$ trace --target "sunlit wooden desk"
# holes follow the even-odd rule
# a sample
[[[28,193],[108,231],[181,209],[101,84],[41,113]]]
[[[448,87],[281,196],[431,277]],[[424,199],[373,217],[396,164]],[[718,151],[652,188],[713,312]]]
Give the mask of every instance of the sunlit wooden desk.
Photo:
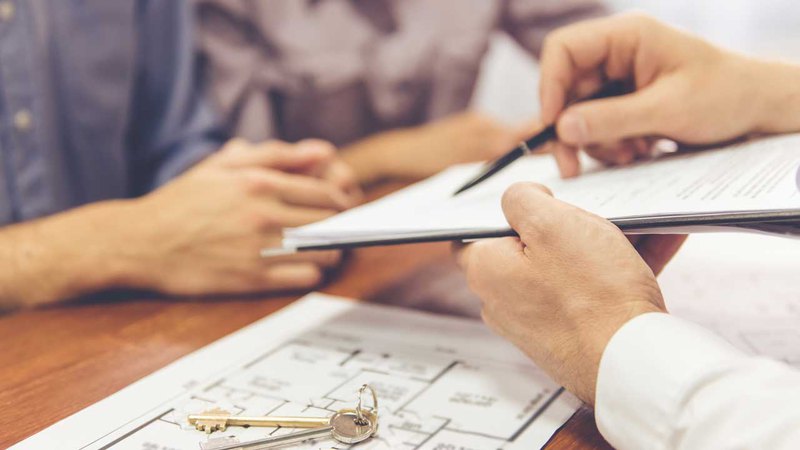
[[[179,358],[284,307],[300,296],[227,300],[183,301],[144,298],[85,302],[0,316],[0,342],[4,346],[0,359],[0,448],[5,448],[90,405]],[[321,291],[356,298],[367,298],[428,265],[447,264],[451,258],[449,244],[423,244],[386,248],[362,249],[351,254],[343,268]],[[597,431],[590,411],[582,408],[553,439],[547,448],[556,449],[595,449],[608,447]]]

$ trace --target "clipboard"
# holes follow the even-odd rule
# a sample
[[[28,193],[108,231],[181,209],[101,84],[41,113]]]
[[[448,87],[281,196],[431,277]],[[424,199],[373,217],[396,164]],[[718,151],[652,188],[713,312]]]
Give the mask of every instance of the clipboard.
[[[388,196],[314,224],[292,229],[284,235],[283,248],[262,250],[264,256],[313,250],[330,250],[447,241],[468,241],[517,235],[508,225],[501,209],[501,197],[509,185],[521,181],[537,181],[550,187],[556,198],[606,218],[626,234],[685,234],[703,232],[750,232],[800,238],[800,133],[770,137],[697,153],[688,153],[659,158],[624,167],[590,171],[583,176],[572,180],[562,180],[548,160],[533,157],[519,160],[490,180],[462,196],[452,197],[453,188],[474,171],[473,165],[457,166]]]
[[[777,210],[743,211],[683,214],[673,214],[642,216],[633,216],[607,219],[627,234],[686,234],[704,232],[742,231],[783,236],[784,237],[800,239],[800,209],[783,209]],[[262,250],[262,257],[301,251],[343,250],[364,247],[389,246],[451,241],[456,242],[467,242],[485,239],[519,236],[510,227],[487,230],[466,230],[401,234],[353,239],[339,239],[329,242],[320,241],[292,246]]]

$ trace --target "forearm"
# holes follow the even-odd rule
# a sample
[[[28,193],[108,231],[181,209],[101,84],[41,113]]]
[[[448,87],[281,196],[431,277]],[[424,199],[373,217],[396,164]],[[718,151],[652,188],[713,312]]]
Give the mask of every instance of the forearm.
[[[360,184],[367,185],[390,178],[404,177],[405,167],[408,162],[406,157],[409,147],[414,145],[415,139],[414,135],[417,128],[403,129],[393,130],[369,136],[343,148],[341,152],[342,159],[353,169]]]
[[[0,304],[5,308],[51,303],[75,297],[117,285],[135,284],[135,273],[132,262],[120,250],[121,243],[129,242],[122,229],[134,223],[130,212],[132,201],[109,201],[89,205],[41,219],[9,226],[0,230]]]
[[[600,431],[612,445],[622,448],[673,448],[688,449],[737,447],[746,448],[796,448],[800,438],[800,410],[796,406],[800,399],[800,373],[781,363],[746,355],[708,331],[688,322],[663,314],[646,314],[630,321],[617,332],[609,343],[603,355],[597,382],[596,417]]]

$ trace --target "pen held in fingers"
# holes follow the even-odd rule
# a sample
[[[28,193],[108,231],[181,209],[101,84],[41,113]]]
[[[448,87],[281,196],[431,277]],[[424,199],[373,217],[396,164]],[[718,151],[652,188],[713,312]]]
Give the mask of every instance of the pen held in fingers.
[[[477,176],[458,189],[453,195],[453,197],[481,183],[506,167],[518,159],[534,150],[549,141],[557,138],[557,132],[554,125],[550,125],[539,133],[531,138],[521,143],[520,145],[509,152],[485,166],[484,170]],[[627,82],[616,80],[608,83],[601,89],[590,97],[582,101],[587,101],[622,95],[629,91],[629,86]]]

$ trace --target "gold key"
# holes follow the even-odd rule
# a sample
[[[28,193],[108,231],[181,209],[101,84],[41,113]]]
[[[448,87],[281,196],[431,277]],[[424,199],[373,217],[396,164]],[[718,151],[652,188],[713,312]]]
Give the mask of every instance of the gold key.
[[[329,417],[326,426],[311,428],[283,435],[267,437],[241,443],[234,435],[210,440],[200,444],[201,450],[243,450],[254,449],[262,450],[296,444],[310,440],[321,439],[332,439],[339,443],[350,445],[362,442],[369,439],[375,435],[378,429],[378,419],[376,410],[341,409]]]
[[[200,414],[192,414],[188,416],[188,421],[190,425],[194,425],[197,430],[205,432],[209,434],[215,431],[225,431],[228,426],[276,427],[295,428],[317,428],[329,425],[330,417],[292,417],[270,416],[243,416],[231,415],[229,412],[219,408],[215,408],[204,412]]]

